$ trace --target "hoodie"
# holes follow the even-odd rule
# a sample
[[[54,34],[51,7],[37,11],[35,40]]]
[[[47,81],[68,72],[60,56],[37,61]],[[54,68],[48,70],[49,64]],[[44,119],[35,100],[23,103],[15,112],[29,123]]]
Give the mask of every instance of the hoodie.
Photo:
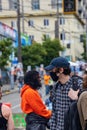
[[[29,85],[25,85],[22,87],[21,94],[21,108],[24,113],[28,114],[32,112],[33,112],[46,118],[50,118],[51,116],[51,111],[46,108],[45,104],[44,104],[40,95],[37,90],[32,89]]]

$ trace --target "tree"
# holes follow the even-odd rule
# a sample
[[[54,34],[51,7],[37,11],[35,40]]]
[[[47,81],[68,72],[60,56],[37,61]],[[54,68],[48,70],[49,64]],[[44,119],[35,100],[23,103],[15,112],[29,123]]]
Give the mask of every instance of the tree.
[[[35,66],[39,66],[42,62],[43,64],[43,58],[46,54],[46,52],[42,45],[37,43],[34,43],[36,44],[32,44],[31,46],[26,46],[22,47],[22,58],[23,64],[25,71],[27,68],[27,66],[31,65],[33,69]]]
[[[55,40],[46,39],[45,37],[45,41],[43,38],[44,42],[41,44],[42,43],[32,42],[34,43],[30,46],[22,46],[22,60],[24,69],[26,72],[27,66],[31,65],[30,66],[33,68],[35,68],[35,66],[40,66],[40,64],[48,65],[51,60],[55,57],[58,57],[59,56],[59,52],[64,50],[64,49],[61,45],[58,39],[53,39]],[[16,55],[17,53],[17,47],[16,49]]]
[[[48,38],[49,39],[45,39],[43,43],[43,46],[47,53],[43,58],[44,58],[44,62],[43,60],[45,66],[49,64],[52,59],[59,56],[59,52],[64,50],[64,47],[61,45],[59,40],[57,39],[52,40]]]
[[[0,43],[0,53],[1,51],[0,60],[0,68],[2,69],[7,65],[7,61],[9,61],[9,56],[11,55],[12,51],[12,40],[8,38],[7,39],[1,40]]]

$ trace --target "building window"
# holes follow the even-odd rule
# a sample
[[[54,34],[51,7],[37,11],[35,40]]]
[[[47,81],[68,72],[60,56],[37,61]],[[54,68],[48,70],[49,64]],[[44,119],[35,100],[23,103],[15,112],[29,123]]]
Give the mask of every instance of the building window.
[[[34,35],[29,35],[29,37],[31,40],[32,42],[34,39]]]
[[[58,8],[62,8],[62,0],[57,0],[59,1],[55,0],[51,0],[51,5],[52,9],[56,9],[58,5]]]
[[[65,33],[63,31],[60,35],[60,39],[63,40],[65,40]]]
[[[49,20],[48,19],[44,19],[44,26],[49,26]]]
[[[2,11],[2,1],[0,0],[0,11]]]
[[[39,0],[33,0],[31,1],[32,9],[33,10],[39,10],[40,8],[40,4]]]
[[[17,9],[17,0],[9,0],[9,8],[10,10],[14,10]]]
[[[82,33],[80,36],[80,42],[84,42],[84,35]]]
[[[65,24],[65,20],[62,16],[60,19],[60,25],[64,25]]]
[[[11,21],[11,27],[15,27],[15,22],[13,21]]]
[[[34,26],[34,24],[33,20],[29,20],[28,22],[28,26],[32,26],[30,27]]]

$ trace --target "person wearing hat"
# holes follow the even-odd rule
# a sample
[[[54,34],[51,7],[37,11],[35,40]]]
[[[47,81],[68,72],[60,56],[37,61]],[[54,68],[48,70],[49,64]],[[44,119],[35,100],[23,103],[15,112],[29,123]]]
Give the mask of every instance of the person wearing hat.
[[[58,57],[56,58],[55,58],[51,61],[49,65],[45,67],[45,70],[49,72],[53,72],[57,75],[58,79],[56,83],[53,88],[52,93],[52,97],[51,95],[52,101],[52,115],[50,123],[50,130],[64,130],[64,114],[65,112],[68,108],[72,102],[72,100],[74,100],[78,99],[79,88],[82,87],[82,81],[78,82],[78,87],[76,90],[78,91],[75,91],[71,88],[73,88],[73,84],[72,79],[70,75],[71,71],[70,68],[70,64],[66,58],[62,57]]]

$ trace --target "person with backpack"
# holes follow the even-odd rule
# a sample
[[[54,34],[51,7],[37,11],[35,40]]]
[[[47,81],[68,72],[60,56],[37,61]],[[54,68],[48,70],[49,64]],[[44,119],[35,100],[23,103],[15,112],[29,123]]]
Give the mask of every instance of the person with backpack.
[[[56,57],[58,58],[54,58],[46,68],[45,66],[45,70],[49,72],[53,72],[58,76],[56,77],[55,75],[56,79],[58,77],[58,80],[57,80],[55,85],[53,86],[51,99],[52,101],[52,114],[50,122],[50,130],[64,130],[64,114],[65,112],[69,107],[73,101],[73,100],[77,100],[78,98],[78,94],[80,90],[81,87],[82,89],[82,79],[78,79],[76,89],[76,91],[73,90],[74,86],[73,88],[74,85],[72,77],[70,75],[71,71],[70,68],[70,64],[67,60],[66,58],[62,57]],[[52,75],[54,75],[53,73]],[[54,78],[54,76],[52,77]]]
[[[87,130],[87,75],[85,75],[83,79],[83,91],[80,96],[77,103],[78,110],[81,124],[82,130]]]

